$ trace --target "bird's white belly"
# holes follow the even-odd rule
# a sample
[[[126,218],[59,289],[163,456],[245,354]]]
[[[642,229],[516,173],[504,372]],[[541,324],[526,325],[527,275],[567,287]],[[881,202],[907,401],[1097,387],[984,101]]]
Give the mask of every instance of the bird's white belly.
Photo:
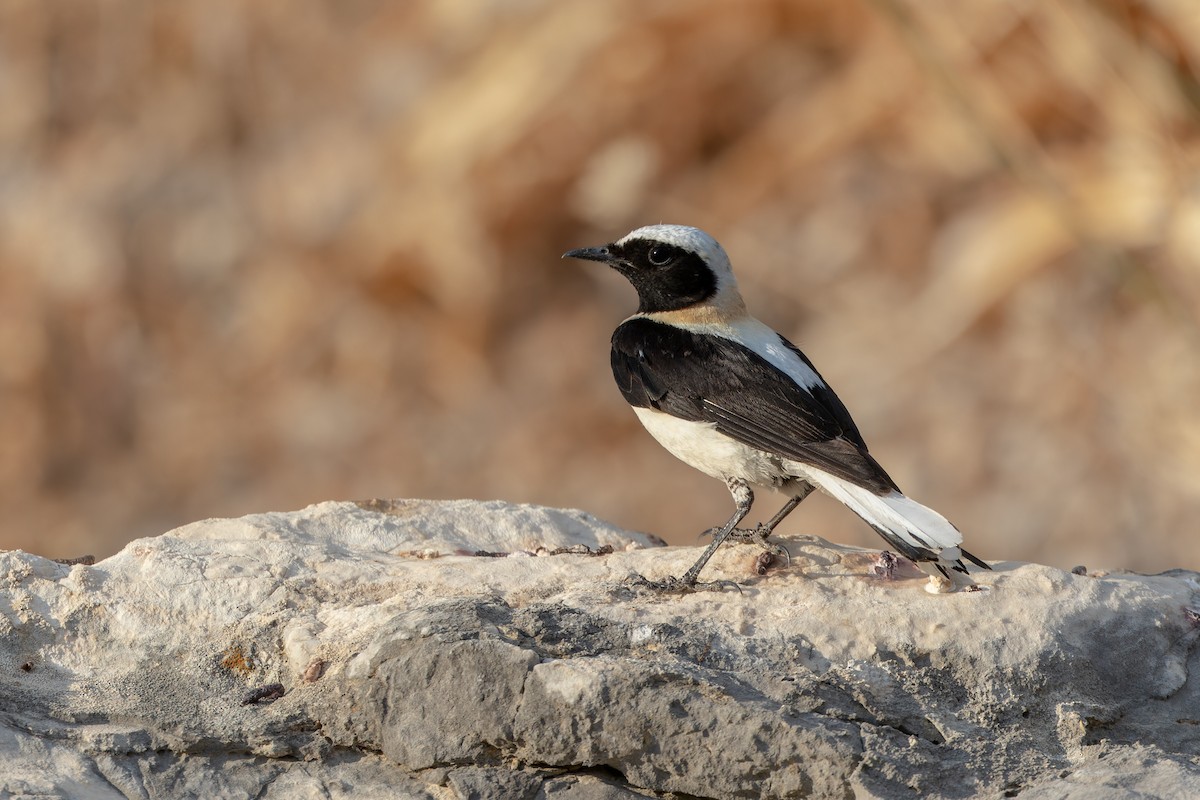
[[[688,421],[651,408],[634,407],[634,411],[646,429],[668,451],[689,465],[709,475],[723,480],[731,477],[741,479],[753,484],[768,487],[778,486],[780,482],[788,477],[778,458],[760,450],[747,446],[717,431],[714,423]]]

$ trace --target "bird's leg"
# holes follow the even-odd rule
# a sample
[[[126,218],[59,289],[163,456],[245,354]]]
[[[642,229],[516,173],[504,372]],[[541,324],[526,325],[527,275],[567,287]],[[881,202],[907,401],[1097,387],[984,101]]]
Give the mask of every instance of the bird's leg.
[[[776,527],[815,489],[811,484],[805,482],[800,484],[797,491],[773,517],[767,523],[761,523],[752,529],[745,529],[735,528],[729,536],[740,541],[755,543],[767,550],[784,558],[786,562],[790,563],[790,553],[782,545],[770,543],[767,540]],[[720,530],[715,528],[706,532],[715,535]]]
[[[764,541],[785,518],[805,499],[814,491],[814,485],[807,483],[802,483],[797,492],[788,501],[767,523],[757,525],[753,532],[755,540]]]
[[[714,536],[713,540],[701,555],[697,562],[685,572],[681,580],[684,585],[690,587],[695,585],[699,574],[718,548],[730,535],[739,523],[750,511],[754,497],[752,490],[746,482],[739,479],[729,478],[726,482],[735,502],[735,512],[725,524]]]
[[[751,509],[754,497],[752,491],[747,483],[739,479],[729,478],[726,482],[735,502],[735,511],[728,521],[714,534],[714,538],[699,558],[684,574],[681,579],[670,576],[660,581],[650,581],[637,575],[633,583],[639,586],[659,591],[676,592],[690,592],[698,589],[711,590],[720,590],[732,586],[740,591],[737,584],[729,581],[697,582],[698,575],[714,553]]]
[[[769,553],[783,558],[786,565],[790,565],[790,553],[783,544],[769,542],[768,538],[778,524],[799,505],[812,490],[812,486],[808,486],[807,490],[800,494],[792,497],[788,501],[767,523],[757,525],[754,529],[746,530],[735,529],[731,536],[741,541],[756,543]]]

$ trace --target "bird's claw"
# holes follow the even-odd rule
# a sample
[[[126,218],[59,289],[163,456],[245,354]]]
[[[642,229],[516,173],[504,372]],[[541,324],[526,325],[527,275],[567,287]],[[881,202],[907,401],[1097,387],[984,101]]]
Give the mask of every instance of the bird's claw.
[[[783,545],[769,541],[769,537],[773,530],[764,524],[760,523],[751,529],[745,528],[735,528],[729,533],[729,538],[740,542],[756,544],[776,556],[782,558],[786,566],[790,566],[790,552]],[[701,532],[700,537],[716,535],[721,529],[717,526]]]
[[[703,582],[699,581],[688,582],[681,578],[671,576],[658,580],[650,580],[639,574],[635,574],[628,582],[631,586],[655,592],[671,594],[686,594],[697,592],[715,591],[719,592],[731,588],[741,593],[741,587],[733,581],[721,580]]]
[[[790,567],[790,553],[785,546],[777,543],[768,542],[764,540],[759,543],[767,552],[777,557],[782,558],[786,567]]]

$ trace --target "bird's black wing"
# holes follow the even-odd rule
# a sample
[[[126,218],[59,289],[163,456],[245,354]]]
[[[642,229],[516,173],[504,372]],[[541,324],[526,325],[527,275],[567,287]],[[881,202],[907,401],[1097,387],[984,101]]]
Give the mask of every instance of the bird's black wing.
[[[713,423],[719,431],[751,447],[808,464],[881,494],[897,489],[893,481],[867,451],[866,445],[841,401],[824,382],[810,390],[801,387],[747,347],[724,337],[702,334],[639,316],[622,324],[612,336],[612,364],[614,376],[626,400],[633,406],[653,408],[686,420]]]
[[[813,364],[801,350],[785,338],[780,336],[781,342],[797,355],[813,372],[821,380],[821,386],[811,391],[815,398],[827,409],[843,432],[842,436],[858,445],[865,451],[867,446],[846,407],[820,375]]]

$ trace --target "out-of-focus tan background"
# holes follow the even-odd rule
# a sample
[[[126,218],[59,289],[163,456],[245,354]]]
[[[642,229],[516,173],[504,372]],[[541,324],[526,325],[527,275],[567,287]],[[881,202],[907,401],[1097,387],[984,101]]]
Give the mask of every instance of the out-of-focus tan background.
[[[630,287],[598,265],[559,261],[564,249],[607,242],[638,225],[668,220],[708,228],[730,251],[752,310],[803,347],[849,406],[877,456],[906,491],[954,519],[981,557],[1148,570],[1200,566],[1200,19],[1195,0],[976,0],[754,0],[575,3],[494,0],[54,3],[13,0],[0,8],[0,545],[53,556],[108,555],[127,541],[200,518],[297,507],[323,499],[409,496],[498,498],[574,507],[683,543],[730,513],[725,487],[675,461],[644,433],[610,381],[607,337],[636,304]],[[875,548],[878,538],[829,498],[810,499],[784,528]],[[782,498],[762,496],[757,518],[773,513]]]

